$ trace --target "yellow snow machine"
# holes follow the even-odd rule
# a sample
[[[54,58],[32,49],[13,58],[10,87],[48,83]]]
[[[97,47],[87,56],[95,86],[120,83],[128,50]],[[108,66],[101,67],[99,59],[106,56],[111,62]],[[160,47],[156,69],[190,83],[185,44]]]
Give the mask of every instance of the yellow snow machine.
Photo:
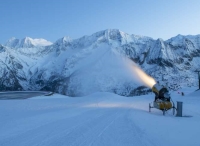
[[[174,105],[174,103],[171,99],[168,89],[166,87],[162,86],[157,83],[158,84],[155,84],[152,88],[152,90],[155,94],[155,100],[151,103],[149,103],[149,112],[151,112],[151,108],[155,108],[161,110],[162,110],[163,114],[164,116],[166,112],[167,111],[171,109],[173,109],[173,116],[175,113],[175,109],[176,109]]]

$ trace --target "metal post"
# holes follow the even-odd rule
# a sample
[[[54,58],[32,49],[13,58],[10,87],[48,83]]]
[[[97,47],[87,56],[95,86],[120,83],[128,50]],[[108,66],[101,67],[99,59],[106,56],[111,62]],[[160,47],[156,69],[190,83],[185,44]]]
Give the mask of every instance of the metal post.
[[[182,117],[182,106],[183,108],[182,103],[184,102],[181,102],[177,101],[177,115],[175,116]]]
[[[198,72],[199,85],[199,91],[200,89],[200,72]]]
[[[198,73],[199,85],[199,89],[197,90],[200,90],[200,71],[196,71],[198,70],[194,71]]]
[[[173,101],[173,116],[175,113],[175,105]]]

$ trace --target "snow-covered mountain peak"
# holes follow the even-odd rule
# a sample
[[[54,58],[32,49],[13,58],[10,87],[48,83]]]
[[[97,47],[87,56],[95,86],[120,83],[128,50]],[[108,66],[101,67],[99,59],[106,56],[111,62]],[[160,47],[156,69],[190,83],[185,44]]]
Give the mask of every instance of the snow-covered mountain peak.
[[[69,46],[70,48],[73,42],[73,39],[69,38],[71,37],[66,36],[64,37],[63,37],[57,40],[51,47],[53,50],[56,50],[57,54],[60,54],[61,49],[62,50],[66,50]]]
[[[172,38],[176,38],[181,39],[185,37],[184,35],[179,34],[176,36]]]
[[[187,49],[194,49],[194,47],[199,48],[200,48],[200,35],[186,35],[188,36],[180,35],[180,34],[167,40],[166,43],[167,43],[175,47],[176,48],[184,48],[183,45],[186,45],[187,47]]]
[[[118,29],[109,29],[105,30],[105,35],[106,35],[108,39],[114,40],[118,40],[122,38],[122,37],[126,35],[126,34]]]
[[[120,29],[105,29],[107,30],[100,31],[95,33],[90,36],[85,36],[80,39],[83,40],[87,40],[85,39],[92,41],[97,40],[95,41],[102,42],[106,42],[113,45],[117,46],[118,45],[122,45],[133,42],[136,43],[144,43],[148,42],[153,39],[149,37],[137,35],[132,34],[132,35],[129,34],[119,30]]]
[[[170,42],[175,42],[176,44],[181,43],[182,43],[184,38],[186,37],[184,36],[179,34],[176,36],[171,38],[166,41],[167,42],[172,43]]]
[[[166,42],[170,43],[171,42],[182,43],[186,40],[200,40],[200,35],[189,35],[183,36],[185,35],[178,34],[178,35],[167,40]]]
[[[143,40],[141,39],[146,40],[151,40],[149,39],[153,40],[153,38],[145,36],[132,34],[131,36],[136,39],[139,40]]]
[[[132,34],[129,34],[119,30],[120,29],[109,29],[105,31],[107,35],[108,37],[109,35],[109,39],[121,42],[122,45],[125,44],[132,42],[137,43],[145,43],[151,40],[153,40],[152,38],[144,36]]]
[[[12,38],[8,40],[5,44],[5,46],[7,46],[13,48],[29,48],[36,47],[47,46],[52,44],[52,42],[46,40],[41,38],[39,39],[33,39],[29,37],[26,37],[20,40],[21,39],[15,39],[17,38],[13,37]]]
[[[73,39],[68,36],[64,36],[66,37],[63,37],[63,41],[67,42],[71,42],[72,40]]]
[[[106,31],[104,32],[111,35],[112,34],[119,34],[124,33],[118,29],[107,29],[103,31]]]
[[[56,44],[62,44],[69,43],[73,41],[73,39],[68,36],[65,36],[61,38],[56,41]]]
[[[196,85],[193,81],[197,75],[192,71],[200,67],[200,35],[196,36],[187,36],[179,35],[166,41],[160,38],[156,40],[149,37],[125,33],[117,29],[107,29],[74,40],[69,37],[64,37],[57,40],[54,44],[47,47],[37,47],[40,46],[45,46],[48,41],[41,39],[34,39],[27,37],[21,40],[14,38],[12,38],[8,41],[6,46],[0,47],[0,54],[3,61],[13,68],[12,72],[4,65],[0,66],[5,73],[9,72],[8,76],[4,77],[6,81],[9,80],[14,70],[16,73],[16,77],[13,76],[13,81],[9,81],[9,85],[5,83],[5,90],[15,80],[18,84],[15,89],[46,90],[50,90],[64,94],[76,96],[82,94],[89,93],[95,91],[105,91],[114,92],[121,95],[136,95],[139,89],[135,89],[140,85],[130,81],[132,78],[132,74],[130,75],[127,69],[123,67],[129,63],[121,63],[127,58],[133,61],[147,73],[158,81],[164,80],[174,89],[178,88],[177,84],[183,87],[186,81],[188,86]],[[18,48],[15,50],[9,48],[11,48]],[[4,76],[3,72],[0,76]],[[187,80],[191,78],[191,82]]]
[[[11,42],[17,39],[15,37],[11,37],[7,42]]]
[[[89,38],[93,37],[96,38],[105,37],[107,39],[113,39],[112,36],[115,35],[121,35],[121,33],[124,33],[117,29],[105,29],[107,30],[103,30],[95,33],[89,36],[85,36],[81,38],[91,37]]]
[[[165,41],[161,38],[158,38],[157,41],[163,42]]]
[[[34,47],[33,40],[33,39],[29,37],[26,37],[22,39],[19,46],[21,48],[30,48]]]
[[[20,40],[14,37],[10,38],[5,44],[5,46],[11,47],[14,48],[19,44]]]
[[[33,39],[29,37],[25,37],[25,38],[21,40],[21,42],[20,46],[24,47],[28,47],[29,48],[33,46],[37,46],[35,47],[40,46],[48,46],[52,44],[52,42],[46,40],[41,38],[37,39]]]

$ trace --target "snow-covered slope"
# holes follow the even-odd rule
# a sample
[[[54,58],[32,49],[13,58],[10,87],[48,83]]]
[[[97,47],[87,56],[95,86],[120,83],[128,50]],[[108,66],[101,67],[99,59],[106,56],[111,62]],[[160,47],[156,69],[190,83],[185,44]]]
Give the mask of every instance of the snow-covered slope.
[[[174,90],[186,86],[197,86],[197,76],[194,71],[200,68],[200,35],[194,36],[183,36],[179,35],[164,42],[162,39],[153,40],[152,38],[148,37],[133,35],[128,34],[116,29],[109,29],[107,30],[101,31],[88,36],[84,36],[78,39],[72,39],[68,37],[64,37],[52,44],[42,41],[26,38],[22,40],[14,39],[9,40],[5,46],[1,46],[0,60],[1,62],[1,82],[2,90],[12,89],[13,90],[49,90],[73,96],[87,95],[88,94],[99,91],[105,91],[112,92],[126,96],[140,94],[143,89],[143,93],[149,89],[142,88],[143,83],[136,81],[137,77],[135,73],[129,70],[134,70],[134,62],[148,74],[163,84],[168,84],[169,87]],[[13,82],[9,80],[13,78]]]
[[[91,145],[96,146],[160,146],[199,146],[200,142],[199,143],[200,128],[199,124],[200,118],[200,98],[199,100],[200,92],[191,93],[191,89],[188,88],[180,91],[184,91],[186,96],[182,96],[172,91],[172,98],[176,105],[176,101],[183,101],[183,117],[177,117],[172,114],[172,110],[167,111],[165,116],[162,115],[162,111],[154,108],[149,114],[148,109],[148,104],[154,100],[154,94],[139,96],[132,98],[123,97],[112,93],[97,93],[82,97],[83,98],[71,98],[67,96],[56,94],[52,96],[43,96],[32,98],[25,100],[0,100],[0,114],[1,118],[0,123],[0,146],[31,146],[35,145],[40,146],[69,146],[75,145],[80,146],[87,146]],[[193,96],[195,93],[196,97]]]

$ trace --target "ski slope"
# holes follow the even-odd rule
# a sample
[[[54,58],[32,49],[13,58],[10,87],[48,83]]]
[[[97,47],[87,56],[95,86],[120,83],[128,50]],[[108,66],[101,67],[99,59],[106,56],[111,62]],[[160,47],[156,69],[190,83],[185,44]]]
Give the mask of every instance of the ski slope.
[[[148,111],[148,104],[153,101],[155,95],[151,94],[143,96],[129,97],[124,97],[110,93],[96,93],[82,97],[74,97],[74,98],[56,94],[52,96],[40,96],[24,100],[0,100],[0,145],[3,146],[71,146],[170,146],[189,146],[199,146],[200,142],[199,138],[200,132],[200,91],[194,92],[194,89],[183,89],[185,96],[181,96],[180,91],[172,92],[171,95],[175,103],[178,101],[183,101],[183,117],[176,117],[172,115],[172,111],[168,111],[163,117],[162,112],[154,108],[150,114]]]

